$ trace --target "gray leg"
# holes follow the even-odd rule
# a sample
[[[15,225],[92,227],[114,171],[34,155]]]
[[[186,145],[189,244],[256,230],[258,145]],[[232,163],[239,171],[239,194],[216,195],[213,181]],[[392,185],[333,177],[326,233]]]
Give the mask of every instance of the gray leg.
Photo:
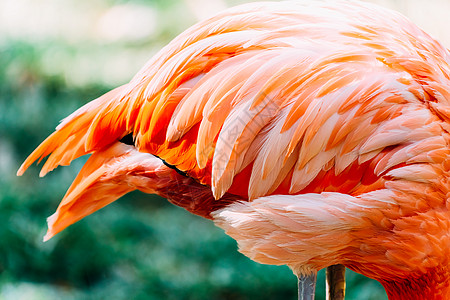
[[[345,296],[345,266],[341,265],[333,265],[328,267],[326,271],[327,285],[327,300],[344,300]]]
[[[301,300],[314,300],[316,281],[316,277],[317,277],[316,273],[315,273],[308,275],[304,276],[302,275],[298,277],[298,299]]]

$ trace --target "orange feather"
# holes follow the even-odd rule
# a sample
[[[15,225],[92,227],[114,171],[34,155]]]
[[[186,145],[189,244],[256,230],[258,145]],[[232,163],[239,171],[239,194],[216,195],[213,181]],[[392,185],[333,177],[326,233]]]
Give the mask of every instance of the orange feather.
[[[163,49],[128,83],[85,105],[63,121],[57,128],[25,161],[18,172],[19,176],[35,161],[50,156],[41,171],[41,177],[59,165],[66,165],[79,156],[92,154],[49,222],[48,239],[71,224],[135,189],[158,194],[193,213],[213,220],[239,243],[241,252],[260,263],[289,265],[296,274],[313,273],[332,264],[341,264],[381,282],[386,289],[390,299],[450,299],[450,266],[448,251],[450,247],[450,182],[450,52],[400,14],[364,3],[339,1],[311,3],[254,3],[230,9],[188,29]],[[134,137],[135,145],[125,145],[119,141],[129,133]]]

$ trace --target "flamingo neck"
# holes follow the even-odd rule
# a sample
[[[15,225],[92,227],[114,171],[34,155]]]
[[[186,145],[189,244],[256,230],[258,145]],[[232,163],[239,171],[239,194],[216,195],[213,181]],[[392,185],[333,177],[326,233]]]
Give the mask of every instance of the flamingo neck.
[[[208,219],[212,218],[210,214],[214,211],[222,208],[234,202],[241,200],[245,200],[235,195],[227,193],[217,201],[214,197],[209,186],[202,185],[190,177],[186,177],[175,172],[172,172],[170,180],[165,181],[159,185],[159,187],[154,190],[157,194],[165,198],[174,205],[181,207],[192,213]]]
[[[440,270],[427,273],[418,278],[399,281],[393,281],[381,282],[387,293],[389,300],[398,300],[402,299],[419,300],[443,300],[450,299],[450,273]]]

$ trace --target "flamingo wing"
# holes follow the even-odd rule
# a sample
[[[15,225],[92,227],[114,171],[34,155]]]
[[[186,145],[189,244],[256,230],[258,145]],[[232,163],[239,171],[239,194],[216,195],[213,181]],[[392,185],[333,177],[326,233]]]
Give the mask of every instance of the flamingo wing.
[[[189,177],[208,201],[201,203],[208,205],[227,197],[251,202],[240,202],[227,211],[204,210],[217,218],[219,224],[242,242],[244,252],[251,248],[264,252],[241,237],[248,228],[255,244],[259,235],[233,216],[234,209],[241,209],[244,215],[264,215],[259,220],[273,224],[277,223],[277,213],[264,213],[273,208],[271,195],[282,195],[283,212],[291,212],[290,216],[311,222],[316,233],[335,225],[317,221],[321,211],[340,211],[344,214],[368,212],[360,207],[385,207],[385,211],[369,220],[381,232],[394,224],[384,219],[397,218],[415,207],[428,211],[432,207],[441,207],[448,187],[443,181],[449,149],[450,53],[440,44],[399,14],[372,5],[355,2],[322,3],[309,5],[296,2],[250,4],[233,8],[188,29],[152,58],[130,82],[85,105],[64,120],[57,128],[27,159],[17,173],[22,174],[34,161],[50,155],[42,169],[41,175],[82,155],[93,153],[92,163],[75,183],[93,187],[94,182],[87,179],[99,162],[108,166],[104,172],[117,181],[118,172],[112,170],[121,160],[100,160],[99,155],[113,154],[128,161],[129,151],[146,156],[122,173],[134,177],[131,187],[146,190],[140,170],[148,168],[161,171],[157,177],[178,178],[173,168]],[[362,224],[330,218],[348,235]],[[133,149],[117,145],[117,141],[130,134],[134,141]],[[115,196],[88,210],[89,213],[109,203],[130,189],[124,187]],[[312,215],[292,214],[291,205]],[[411,196],[415,201],[406,203],[404,194]],[[206,208],[193,205],[192,212]],[[58,230],[79,219],[80,214]],[[400,257],[393,249],[390,257]],[[430,196],[425,197],[421,189],[426,190]],[[307,209],[313,204],[320,209]],[[375,247],[378,240],[368,243]],[[162,160],[172,168],[164,167]]]

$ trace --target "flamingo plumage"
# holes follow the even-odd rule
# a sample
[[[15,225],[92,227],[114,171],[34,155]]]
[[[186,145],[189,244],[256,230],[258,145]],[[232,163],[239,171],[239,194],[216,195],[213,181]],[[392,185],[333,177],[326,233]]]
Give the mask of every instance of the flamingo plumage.
[[[241,252],[259,263],[289,266],[297,275],[308,275],[331,265],[340,264],[379,281],[386,289],[389,299],[450,299],[449,261],[450,235],[449,169],[450,165],[450,54],[447,49],[400,14],[367,3],[337,1],[303,3],[299,2],[255,3],[229,9],[192,27],[177,37],[150,60],[132,80],[82,107],[65,119],[56,129],[26,160],[18,171],[19,176],[35,161],[49,156],[41,171],[41,176],[61,165],[68,165],[73,159],[88,154],[92,154],[67,192],[57,210],[48,220],[47,240],[68,226],[133,190],[158,194],[193,213],[212,220],[238,242]]]

